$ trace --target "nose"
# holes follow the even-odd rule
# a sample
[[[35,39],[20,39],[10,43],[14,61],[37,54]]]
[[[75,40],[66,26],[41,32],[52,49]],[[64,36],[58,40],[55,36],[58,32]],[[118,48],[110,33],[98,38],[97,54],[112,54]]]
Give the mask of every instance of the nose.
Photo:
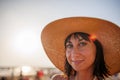
[[[71,58],[73,61],[77,59],[81,56],[82,56],[81,53],[78,48],[73,48],[71,56]]]
[[[72,51],[72,57],[74,57],[80,55],[80,52],[78,48],[76,47],[74,47]]]

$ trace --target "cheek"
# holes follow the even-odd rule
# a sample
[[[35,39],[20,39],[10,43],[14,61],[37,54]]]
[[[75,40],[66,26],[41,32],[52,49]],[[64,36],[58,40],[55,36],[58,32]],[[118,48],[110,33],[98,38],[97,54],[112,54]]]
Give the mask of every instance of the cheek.
[[[68,59],[70,56],[70,54],[66,52],[66,58]]]
[[[66,57],[70,57],[70,51],[66,50],[66,51],[65,54],[66,52]]]
[[[96,52],[96,48],[94,47],[92,47],[87,49],[83,52],[82,52],[85,57],[86,55],[86,60],[87,58],[89,62],[91,60],[94,61],[95,60]]]
[[[86,56],[89,55],[90,56],[95,55],[96,51],[96,49],[94,45],[93,44],[89,44],[82,49],[80,51],[81,54]]]
[[[66,57],[68,62],[70,63],[70,53],[66,52]]]

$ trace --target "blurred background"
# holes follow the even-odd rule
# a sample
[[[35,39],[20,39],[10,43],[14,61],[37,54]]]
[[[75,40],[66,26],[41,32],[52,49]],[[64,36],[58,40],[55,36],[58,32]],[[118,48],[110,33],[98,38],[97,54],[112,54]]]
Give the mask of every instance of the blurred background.
[[[42,29],[50,22],[60,18],[75,16],[85,16],[101,18],[111,21],[118,25],[120,25],[120,0],[0,0],[0,80],[50,80],[51,76],[55,74],[62,74],[62,72],[57,69],[50,61],[44,51],[42,46],[40,37]],[[114,80],[118,80],[120,76],[119,73],[112,76]]]

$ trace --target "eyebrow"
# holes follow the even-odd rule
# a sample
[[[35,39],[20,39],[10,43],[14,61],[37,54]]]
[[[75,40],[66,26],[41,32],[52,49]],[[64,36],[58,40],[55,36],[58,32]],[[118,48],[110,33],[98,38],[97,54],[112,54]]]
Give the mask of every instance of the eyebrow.
[[[69,39],[66,44],[68,43],[72,43]]]

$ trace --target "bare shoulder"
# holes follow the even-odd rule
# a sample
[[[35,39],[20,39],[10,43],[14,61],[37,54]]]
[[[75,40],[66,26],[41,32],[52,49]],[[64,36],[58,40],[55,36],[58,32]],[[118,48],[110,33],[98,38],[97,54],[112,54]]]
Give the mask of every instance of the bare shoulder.
[[[120,80],[118,77],[112,76],[107,77],[109,78],[105,78],[105,80]]]
[[[51,80],[68,80],[67,76],[62,74],[54,74],[56,75],[52,76]]]

